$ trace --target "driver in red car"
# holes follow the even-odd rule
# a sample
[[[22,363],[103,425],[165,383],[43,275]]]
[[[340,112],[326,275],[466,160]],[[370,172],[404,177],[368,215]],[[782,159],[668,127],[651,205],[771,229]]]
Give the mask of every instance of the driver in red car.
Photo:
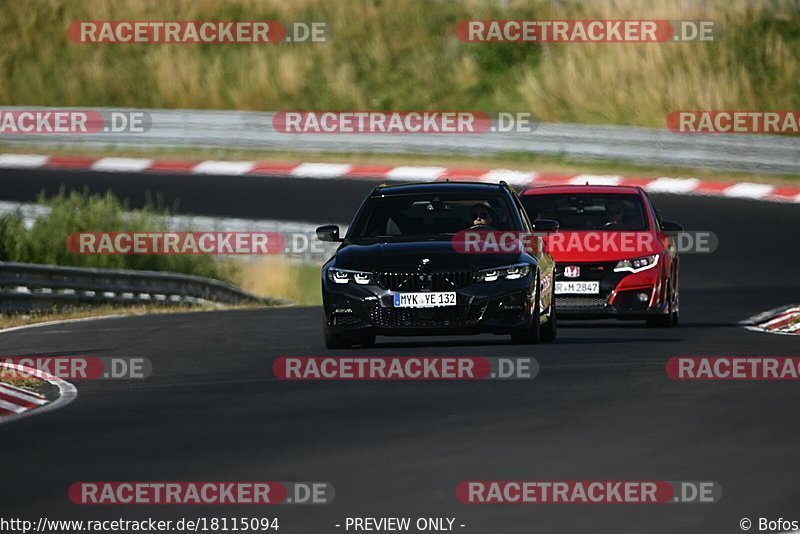
[[[624,227],[626,213],[624,204],[619,201],[609,201],[606,206],[606,212],[608,220],[604,225],[604,227],[611,228],[615,228]]]

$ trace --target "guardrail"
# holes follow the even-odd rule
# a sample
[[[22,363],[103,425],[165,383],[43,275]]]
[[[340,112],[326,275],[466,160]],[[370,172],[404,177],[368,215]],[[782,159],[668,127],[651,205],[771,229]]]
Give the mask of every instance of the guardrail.
[[[273,113],[195,110],[128,109],[123,111],[146,111],[150,116],[153,125],[144,133],[110,133],[41,135],[21,134],[0,134],[0,144],[72,147],[87,146],[110,146],[122,148],[174,148],[181,147],[360,153],[462,154],[472,156],[511,153],[526,153],[561,156],[569,160],[615,160],[641,164],[707,168],[751,172],[800,174],[800,138],[789,136],[742,134],[677,134],[665,129],[552,123],[542,123],[531,133],[499,132],[451,135],[347,134],[287,134],[276,131],[272,124]],[[5,107],[1,110],[26,110],[55,108]],[[92,108],[96,111],[110,111],[105,108]]]
[[[163,272],[68,267],[10,262],[0,262],[0,311],[17,312],[47,310],[58,307],[104,304],[128,305],[132,304],[157,303],[162,305],[229,304],[255,303],[260,304],[282,304],[282,301],[255,296],[227,283],[197,276]]]

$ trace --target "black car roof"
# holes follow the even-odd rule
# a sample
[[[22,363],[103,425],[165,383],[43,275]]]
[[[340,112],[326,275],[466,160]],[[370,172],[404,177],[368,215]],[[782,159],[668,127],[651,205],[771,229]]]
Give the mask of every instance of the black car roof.
[[[496,183],[470,182],[427,182],[423,183],[413,183],[393,185],[383,185],[379,186],[372,191],[372,196],[385,196],[420,193],[426,194],[433,193],[460,193],[483,192],[497,192],[504,191],[506,186]]]

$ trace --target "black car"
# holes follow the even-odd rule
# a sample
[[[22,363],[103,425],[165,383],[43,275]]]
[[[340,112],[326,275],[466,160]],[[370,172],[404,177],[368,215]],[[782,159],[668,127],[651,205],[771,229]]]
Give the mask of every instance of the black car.
[[[519,247],[511,252],[467,253],[455,245],[457,235],[465,230],[511,233],[549,232],[558,229],[555,221],[541,220],[531,224],[515,192],[506,184],[441,182],[434,183],[379,186],[363,201],[344,238],[339,238],[339,228],[332,224],[316,230],[319,240],[342,242],[333,258],[322,267],[322,285],[325,345],[329,348],[346,348],[355,345],[373,345],[376,335],[392,336],[490,333],[510,335],[515,343],[554,341],[556,334],[554,287],[554,263],[550,254],[525,251],[531,247]]]

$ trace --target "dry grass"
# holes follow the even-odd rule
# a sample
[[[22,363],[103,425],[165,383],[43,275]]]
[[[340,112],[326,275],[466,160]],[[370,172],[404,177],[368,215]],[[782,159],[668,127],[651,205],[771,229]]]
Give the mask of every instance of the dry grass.
[[[669,19],[714,20],[721,32],[720,40],[706,44],[682,43],[654,44],[610,44],[602,46],[547,46],[538,70],[523,73],[518,88],[526,107],[534,108],[544,120],[653,125],[664,127],[664,117],[672,111],[682,109],[795,109],[799,102],[796,81],[800,72],[796,23],[790,24],[798,15],[796,6],[788,2],[747,1],[739,0],[724,2],[656,2],[640,0],[626,0],[613,3],[594,2],[586,6],[587,15],[600,18],[640,18]]]
[[[307,0],[288,2],[281,0],[135,0],[32,0],[24,3],[0,0],[2,46],[0,53],[0,104],[250,109],[470,109],[531,111],[545,120],[663,126],[668,111],[691,108],[796,109],[800,104],[797,80],[800,73],[800,41],[797,4],[789,0],[662,0],[599,0],[588,2],[537,0],[443,2],[408,0]],[[714,19],[722,35],[715,43],[567,44],[462,43],[454,37],[455,23],[466,18],[516,19],[613,18]],[[328,43],[263,45],[92,45],[69,43],[65,31],[71,20],[151,19],[327,21],[332,37]]]
[[[298,305],[321,305],[320,266],[302,264],[291,261],[279,256],[266,256],[243,266],[237,282],[244,290],[260,296],[287,299]]]
[[[8,368],[0,365],[0,383],[8,384],[17,387],[35,390],[44,384],[45,382],[37,377],[26,374],[11,368]]]

